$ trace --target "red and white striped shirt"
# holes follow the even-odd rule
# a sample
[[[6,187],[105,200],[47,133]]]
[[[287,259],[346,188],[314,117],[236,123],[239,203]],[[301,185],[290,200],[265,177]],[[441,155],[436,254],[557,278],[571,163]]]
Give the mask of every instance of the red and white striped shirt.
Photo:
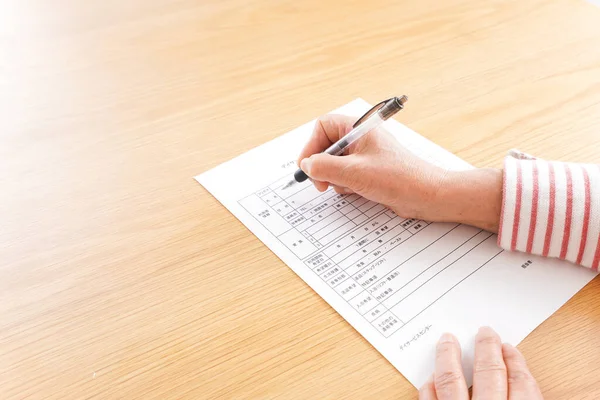
[[[542,161],[513,149],[505,159],[504,172],[503,201],[498,240],[498,244],[505,249],[564,259],[597,270],[600,262],[600,165]]]

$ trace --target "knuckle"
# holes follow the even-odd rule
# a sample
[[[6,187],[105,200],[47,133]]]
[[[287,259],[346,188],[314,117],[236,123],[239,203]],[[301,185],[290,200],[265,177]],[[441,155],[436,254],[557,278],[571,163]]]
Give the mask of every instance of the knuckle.
[[[508,380],[507,378],[509,384],[518,385],[524,385],[522,384],[531,385],[537,385],[537,383],[533,377],[528,371],[523,369],[517,370],[511,370],[508,374]]]
[[[446,343],[440,343],[438,344],[436,350],[438,358],[439,357],[447,357],[449,352],[450,353],[454,353],[455,346],[453,343],[449,343],[445,342]]]
[[[461,374],[457,371],[453,370],[449,370],[443,372],[438,375],[436,375],[434,380],[435,386],[437,390],[444,390],[455,387],[456,385],[460,384],[461,380],[463,379]]]
[[[476,344],[485,345],[495,345],[499,347],[501,346],[501,341],[498,335],[496,334],[485,334],[483,335],[479,335],[476,340]]]
[[[506,373],[506,367],[504,363],[500,360],[481,360],[475,362],[474,367],[474,373],[482,373],[497,372]]]
[[[323,124],[325,116],[320,116],[317,120],[314,126],[313,131],[311,138],[311,139],[318,140],[318,138],[322,135],[327,133],[327,132]]]

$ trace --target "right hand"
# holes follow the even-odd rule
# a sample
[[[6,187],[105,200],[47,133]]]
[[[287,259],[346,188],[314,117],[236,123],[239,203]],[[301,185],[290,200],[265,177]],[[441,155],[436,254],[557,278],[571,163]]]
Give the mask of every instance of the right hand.
[[[332,156],[322,152],[350,131],[355,119],[347,116],[337,115],[326,115],[318,119],[311,137],[299,156],[298,165],[310,177],[318,191],[325,191],[331,184],[338,193],[356,193],[372,201],[386,205],[402,218],[415,218],[435,222],[461,222],[497,233],[502,197],[502,170],[476,169],[468,171],[452,172],[436,166],[418,157],[406,149],[388,132],[382,127],[368,134],[350,146],[346,156]]]
[[[338,193],[356,193],[370,200],[389,206],[400,216],[423,219],[435,220],[439,213],[436,200],[438,190],[445,180],[446,171],[423,160],[402,147],[392,135],[383,128],[378,128],[378,132],[371,132],[349,147],[349,154],[344,156],[333,156],[321,152],[349,132],[356,119],[340,115],[325,115],[317,121],[312,136],[301,153],[298,162],[301,168],[312,180],[318,191],[325,191],[331,184]]]

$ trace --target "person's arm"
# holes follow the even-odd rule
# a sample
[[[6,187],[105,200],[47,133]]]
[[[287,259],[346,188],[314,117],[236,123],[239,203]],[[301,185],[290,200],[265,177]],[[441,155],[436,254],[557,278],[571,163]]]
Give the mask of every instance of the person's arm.
[[[483,228],[498,233],[498,244],[506,250],[517,251],[562,259],[597,270],[600,260],[600,165],[594,165],[544,161],[520,152],[512,150],[505,159],[504,170],[490,169],[476,169],[471,171],[451,172],[440,189],[440,196],[454,213],[452,220]]]
[[[498,244],[504,249],[560,258],[598,270],[600,259],[600,166],[542,161],[514,151],[506,158],[504,169],[475,169],[467,171],[446,171],[419,158],[401,146],[389,133],[382,129],[370,134],[351,147],[349,155],[340,157],[319,153],[349,131],[354,120],[346,116],[327,115],[319,120],[311,138],[299,157],[298,163],[319,190],[324,191],[331,185],[340,193],[354,193],[391,207],[399,216],[433,221],[465,223],[499,234]]]

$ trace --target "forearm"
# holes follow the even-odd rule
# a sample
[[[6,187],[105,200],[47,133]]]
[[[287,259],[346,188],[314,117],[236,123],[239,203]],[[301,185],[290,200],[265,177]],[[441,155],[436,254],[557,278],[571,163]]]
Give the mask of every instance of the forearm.
[[[469,224],[499,234],[498,244],[505,249],[559,258],[597,270],[600,263],[600,166],[546,161],[533,158],[522,153],[514,152],[505,161],[504,170],[492,169],[481,169],[459,172],[449,172],[438,194],[440,220]]]

